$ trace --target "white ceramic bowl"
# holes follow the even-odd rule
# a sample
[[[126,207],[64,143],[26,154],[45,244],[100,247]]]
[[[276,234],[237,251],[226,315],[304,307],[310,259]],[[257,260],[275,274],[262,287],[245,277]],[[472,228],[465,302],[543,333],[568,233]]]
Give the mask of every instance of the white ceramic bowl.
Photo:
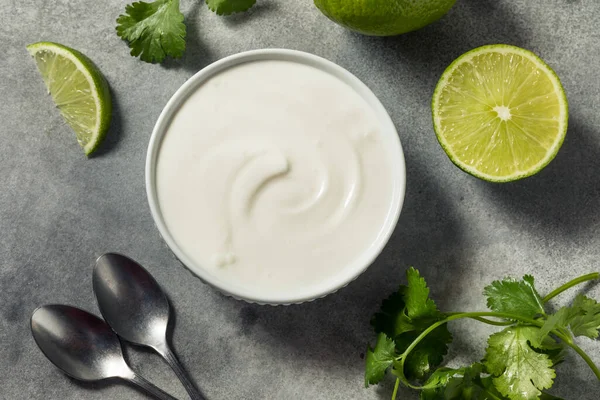
[[[381,103],[368,87],[348,71],[330,61],[308,53],[284,49],[264,49],[244,52],[224,58],[206,67],[197,73],[178,89],[164,108],[154,128],[150,141],[146,163],[146,189],[152,216],[159,231],[168,246],[181,263],[202,280],[227,295],[250,302],[273,305],[299,303],[313,300],[334,292],[348,284],[364,272],[380,253],[389,239],[397,223],[404,198],[406,182],[404,156],[397,132],[392,121]],[[162,139],[166,132],[172,118],[183,103],[200,85],[213,76],[226,69],[238,64],[261,60],[284,60],[308,65],[325,72],[346,83],[361,96],[372,109],[379,120],[382,128],[382,135],[391,163],[393,182],[392,202],[380,234],[374,244],[352,262],[340,271],[336,277],[325,284],[317,284],[310,287],[301,288],[295,293],[285,297],[266,294],[258,296],[249,287],[247,291],[211,275],[207,270],[190,259],[181,249],[168,230],[160,210],[156,188],[156,166]]]

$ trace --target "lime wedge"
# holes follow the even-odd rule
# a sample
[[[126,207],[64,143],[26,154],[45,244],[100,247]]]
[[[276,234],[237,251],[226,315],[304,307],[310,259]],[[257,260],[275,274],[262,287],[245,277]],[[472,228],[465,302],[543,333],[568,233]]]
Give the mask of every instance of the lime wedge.
[[[453,163],[465,171],[484,180],[496,182],[508,182],[531,176],[545,167],[556,155],[565,138],[568,120],[568,105],[565,93],[559,79],[552,69],[533,53],[524,49],[507,45],[488,45],[470,51],[462,55],[448,67],[437,84],[432,101],[432,109],[434,128],[439,142]]]
[[[50,42],[40,42],[27,46],[27,50],[34,58],[47,88],[60,112],[68,124],[75,132],[79,143],[87,156],[95,151],[107,132],[110,123],[112,106],[108,85],[101,73],[87,57],[75,50],[59,44]]]

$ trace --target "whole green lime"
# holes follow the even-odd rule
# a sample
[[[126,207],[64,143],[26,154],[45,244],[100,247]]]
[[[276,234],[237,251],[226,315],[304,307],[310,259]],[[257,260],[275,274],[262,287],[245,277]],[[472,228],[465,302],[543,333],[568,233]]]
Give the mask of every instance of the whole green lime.
[[[401,34],[419,29],[434,22],[447,13],[457,0],[314,0],[315,5],[329,18],[340,25],[363,34],[378,36],[389,36]]]

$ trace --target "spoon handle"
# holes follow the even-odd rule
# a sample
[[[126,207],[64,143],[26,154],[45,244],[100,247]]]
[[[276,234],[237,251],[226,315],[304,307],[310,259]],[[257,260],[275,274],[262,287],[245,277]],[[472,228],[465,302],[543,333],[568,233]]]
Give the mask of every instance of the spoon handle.
[[[183,368],[178,360],[167,344],[156,349],[159,353],[165,360],[168,365],[172,368],[178,378],[181,382],[192,400],[205,400],[205,398],[195,386],[190,379],[187,373]]]
[[[160,400],[177,400],[177,399],[163,391],[142,377],[134,373],[131,377],[127,377],[129,381],[134,384],[141,388],[153,396]]]

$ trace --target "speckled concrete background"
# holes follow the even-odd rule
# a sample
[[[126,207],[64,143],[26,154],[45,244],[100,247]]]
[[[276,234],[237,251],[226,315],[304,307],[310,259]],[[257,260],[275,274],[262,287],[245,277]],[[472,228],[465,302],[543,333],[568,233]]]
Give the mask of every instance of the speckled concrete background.
[[[536,274],[542,291],[578,275],[599,269],[600,139],[600,30],[597,23],[600,6],[598,0],[461,0],[443,20],[418,32],[394,38],[370,38],[348,32],[330,22],[307,0],[263,0],[249,13],[223,19],[212,14],[200,1],[182,0],[189,31],[186,58],[162,66],[145,64],[129,56],[126,45],[115,36],[114,20],[124,9],[126,1],[3,0],[0,9],[0,150],[0,399],[137,399],[145,396],[123,384],[83,384],[65,377],[44,358],[29,333],[29,316],[37,305],[53,302],[73,304],[97,313],[91,286],[91,270],[95,257],[106,251],[120,251],[137,259],[151,271],[169,294],[176,312],[173,344],[185,366],[210,399],[389,399],[392,381],[378,388],[363,389],[363,351],[372,336],[368,321],[383,297],[395,289],[408,265],[419,267],[429,281],[434,296],[444,310],[484,309],[481,289],[491,280],[508,275]],[[378,95],[397,126],[407,159],[408,193],[399,225],[385,252],[367,272],[341,292],[310,304],[277,308],[252,305],[226,298],[204,285],[179,266],[162,243],[150,217],[144,189],[144,160],[151,129],[166,101],[196,71],[219,58],[247,49],[282,47],[306,51],[328,58],[357,75]],[[570,124],[566,142],[555,160],[539,175],[515,184],[491,185],[466,175],[452,165],[437,143],[432,128],[429,104],[433,88],[444,68],[460,54],[477,46],[499,41],[533,49],[553,67],[563,81],[570,103]],[[98,156],[87,161],[48,97],[24,45],[41,40],[54,40],[77,48],[92,57],[111,83],[116,108],[110,136]],[[554,393],[571,400],[597,400],[600,386],[583,362],[573,355],[560,368]],[[133,367],[172,394],[186,399],[183,389],[167,366],[153,353],[126,348]],[[487,333],[473,322],[452,325],[456,338],[452,353],[453,362],[481,358]],[[600,343],[582,339],[581,346],[600,362]],[[590,295],[600,299],[600,286],[588,288]],[[402,399],[416,399],[416,393],[403,391]],[[557,305],[569,298],[557,298]]]

